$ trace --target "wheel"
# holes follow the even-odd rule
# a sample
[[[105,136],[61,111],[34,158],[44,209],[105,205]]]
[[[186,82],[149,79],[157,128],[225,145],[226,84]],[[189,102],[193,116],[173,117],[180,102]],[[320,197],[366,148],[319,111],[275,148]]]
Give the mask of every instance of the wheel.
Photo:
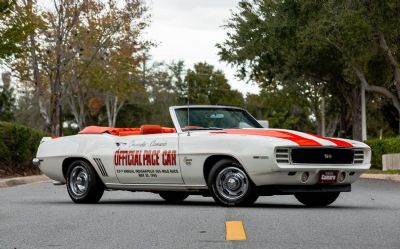
[[[180,202],[186,199],[189,195],[190,194],[179,192],[162,192],[158,194],[161,196],[159,197],[161,197],[168,202],[173,203]]]
[[[94,170],[88,162],[81,160],[76,161],[72,162],[68,169],[67,174],[66,184],[68,193],[72,200],[76,203],[97,203],[101,198],[104,192],[104,186]]]
[[[295,194],[295,198],[300,202],[305,205],[311,207],[322,207],[327,206],[331,204],[337,199],[340,194],[340,192],[331,192],[333,193],[327,192],[329,193],[303,193]]]
[[[256,191],[255,185],[249,178],[239,163],[233,160],[226,159],[222,159],[216,163],[212,168],[208,177],[207,183],[212,196],[217,203],[223,206],[239,206],[250,205],[254,203],[257,199],[259,195]]]

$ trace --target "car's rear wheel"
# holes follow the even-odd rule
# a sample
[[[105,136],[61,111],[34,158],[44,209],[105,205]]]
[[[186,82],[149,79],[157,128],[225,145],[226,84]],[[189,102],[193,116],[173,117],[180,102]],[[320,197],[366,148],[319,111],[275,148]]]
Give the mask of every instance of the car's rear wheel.
[[[97,203],[101,198],[104,192],[104,186],[94,170],[88,162],[81,160],[77,160],[72,162],[68,169],[67,174],[67,187],[68,193],[72,200],[76,203]]]
[[[327,206],[331,204],[337,199],[340,194],[340,192],[331,192],[333,193],[327,192],[329,193],[303,193],[295,194],[295,198],[300,202],[305,205],[311,207],[323,207]]]
[[[189,195],[190,194],[179,192],[162,192],[158,194],[166,201],[172,203],[181,202],[185,200]]]
[[[233,160],[227,159],[223,159],[214,164],[210,172],[207,180],[208,186],[212,196],[216,202],[223,206],[236,206],[251,205],[257,200],[258,196],[255,186],[245,172],[241,165],[237,162]]]

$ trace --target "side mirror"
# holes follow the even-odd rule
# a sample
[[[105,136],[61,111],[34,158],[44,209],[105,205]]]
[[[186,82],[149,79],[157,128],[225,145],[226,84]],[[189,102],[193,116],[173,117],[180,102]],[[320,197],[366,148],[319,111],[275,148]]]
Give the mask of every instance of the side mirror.
[[[262,127],[265,128],[269,128],[269,124],[268,120],[257,120]]]

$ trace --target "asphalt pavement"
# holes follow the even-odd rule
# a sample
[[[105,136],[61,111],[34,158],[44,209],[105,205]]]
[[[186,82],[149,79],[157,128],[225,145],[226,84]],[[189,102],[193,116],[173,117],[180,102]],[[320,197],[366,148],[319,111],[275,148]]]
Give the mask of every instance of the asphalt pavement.
[[[331,206],[326,208],[305,208],[291,196],[261,197],[253,207],[233,208],[226,208],[216,205],[211,198],[192,196],[180,204],[167,204],[157,195],[150,193],[136,193],[120,191],[106,192],[99,204],[83,205],[74,204],[69,198],[65,186],[55,186],[50,182],[35,183],[0,189],[0,249],[45,248],[185,248],[338,248],[400,248],[400,182],[363,179],[354,184],[352,193],[342,193],[338,200]],[[226,221],[242,221],[246,240],[240,241],[226,241]]]

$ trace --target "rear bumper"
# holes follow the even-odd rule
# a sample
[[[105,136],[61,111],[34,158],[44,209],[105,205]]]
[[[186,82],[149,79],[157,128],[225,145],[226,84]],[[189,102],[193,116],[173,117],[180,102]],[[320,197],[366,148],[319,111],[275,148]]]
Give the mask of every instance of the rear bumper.
[[[271,185],[261,186],[257,187],[259,194],[263,196],[278,195],[290,195],[298,193],[315,193],[338,192],[351,192],[351,184],[345,184],[343,185]]]

